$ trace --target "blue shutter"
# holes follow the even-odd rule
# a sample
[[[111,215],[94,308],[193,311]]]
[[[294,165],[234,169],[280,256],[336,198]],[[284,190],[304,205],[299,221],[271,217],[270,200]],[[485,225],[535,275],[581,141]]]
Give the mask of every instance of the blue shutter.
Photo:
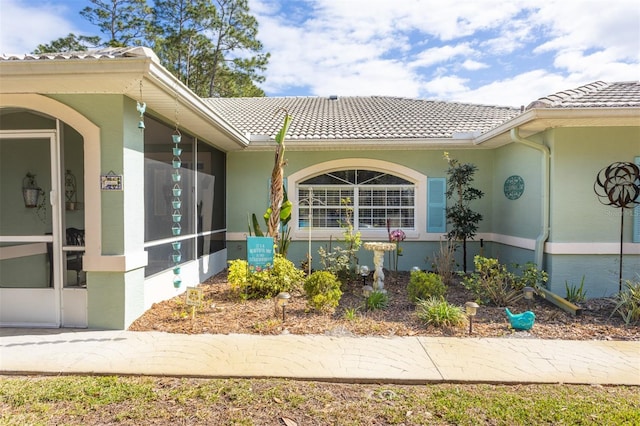
[[[633,237],[632,241],[635,243],[640,243],[640,205],[637,205],[633,211]],[[635,158],[635,164],[640,167],[640,156]],[[640,200],[635,200],[639,202]]]
[[[446,232],[446,198],[445,194],[446,188],[446,178],[428,178],[427,187],[427,232],[432,233],[441,233]]]

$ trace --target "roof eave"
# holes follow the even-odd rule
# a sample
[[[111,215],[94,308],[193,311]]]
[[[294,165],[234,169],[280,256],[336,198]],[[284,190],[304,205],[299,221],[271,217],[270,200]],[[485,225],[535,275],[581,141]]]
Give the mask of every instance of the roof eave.
[[[223,150],[228,151],[243,149],[249,144],[249,139],[232,126],[188,88],[148,55],[124,58],[0,61],[0,74],[2,82],[0,86],[0,93],[24,94],[31,93],[48,95],[61,94],[121,94],[146,103],[148,113],[154,113],[171,122],[178,118],[180,126],[199,138],[210,143]]]
[[[440,138],[429,139],[425,138],[405,139],[301,139],[286,138],[285,143],[288,151],[336,151],[359,150],[369,149],[374,150],[432,150],[439,149],[472,148],[474,147],[473,139],[462,139]],[[253,134],[250,145],[245,149],[248,151],[269,151],[274,149],[276,145],[274,140],[266,137],[258,138]]]
[[[155,83],[163,92],[168,94],[173,100],[173,107],[163,107],[161,112],[165,117],[170,119],[177,114],[180,122],[184,122],[184,114],[180,111],[180,107],[184,107],[190,113],[216,128],[230,140],[231,144],[224,144],[227,151],[242,149],[248,146],[250,142],[248,136],[240,132],[227,121],[220,116],[216,111],[170,73],[163,67],[156,63],[152,63],[150,68],[149,79]],[[204,133],[207,129],[203,129],[199,136],[209,140]],[[177,101],[180,105],[175,105]]]
[[[491,148],[505,145],[512,142],[509,133],[512,128],[519,128],[521,136],[525,138],[551,128],[566,127],[611,127],[640,126],[640,107],[608,107],[604,108],[542,108],[532,109],[525,112],[474,139],[473,145],[484,145]]]

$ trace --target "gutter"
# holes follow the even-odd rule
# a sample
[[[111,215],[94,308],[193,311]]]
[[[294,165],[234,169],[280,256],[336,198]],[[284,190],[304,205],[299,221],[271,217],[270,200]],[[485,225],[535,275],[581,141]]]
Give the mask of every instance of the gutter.
[[[519,143],[538,151],[542,154],[542,197],[542,224],[540,233],[536,239],[534,259],[538,269],[542,270],[543,262],[544,246],[549,236],[550,220],[550,149],[546,145],[537,143],[520,137],[519,132],[519,127],[515,127],[510,130],[510,135],[513,142]]]

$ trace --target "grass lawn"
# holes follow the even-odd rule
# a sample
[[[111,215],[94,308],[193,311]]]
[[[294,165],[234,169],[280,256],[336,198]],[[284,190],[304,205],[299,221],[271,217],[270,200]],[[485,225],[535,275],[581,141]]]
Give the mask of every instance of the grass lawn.
[[[529,425],[533,424],[598,425],[640,425],[640,398],[636,387],[615,386],[538,385],[438,384],[419,385],[347,384],[283,380],[211,379],[139,377],[87,376],[36,377],[2,376],[0,380],[0,425],[76,425],[99,424],[140,425],[188,424],[193,425],[387,425]]]

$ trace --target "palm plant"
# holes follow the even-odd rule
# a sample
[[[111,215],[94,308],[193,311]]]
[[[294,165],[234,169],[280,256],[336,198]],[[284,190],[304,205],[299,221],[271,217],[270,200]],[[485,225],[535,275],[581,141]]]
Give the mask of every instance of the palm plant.
[[[271,176],[270,197],[270,207],[267,235],[273,237],[276,242],[279,236],[281,217],[281,210],[283,206],[284,196],[284,172],[285,158],[284,160],[285,146],[284,141],[292,119],[291,115],[286,110],[282,109],[285,113],[284,123],[275,138],[277,143],[274,160],[274,165]]]

